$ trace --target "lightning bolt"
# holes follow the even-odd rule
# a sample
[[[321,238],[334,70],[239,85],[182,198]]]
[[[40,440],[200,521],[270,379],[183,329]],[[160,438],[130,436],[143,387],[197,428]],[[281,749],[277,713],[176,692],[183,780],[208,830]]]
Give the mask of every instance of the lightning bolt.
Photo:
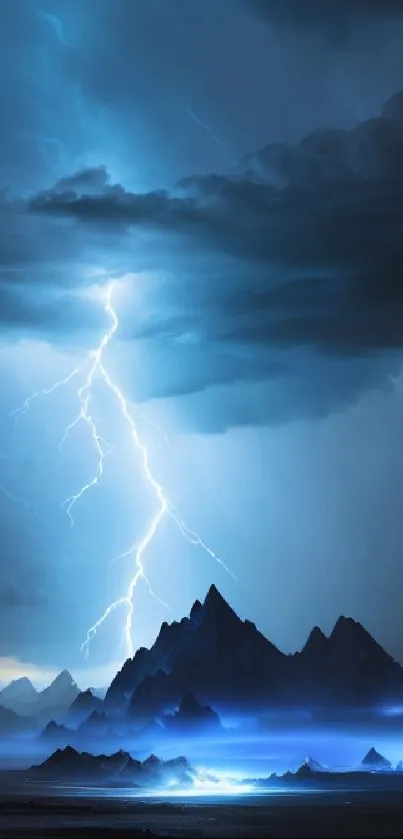
[[[41,396],[45,396],[53,394],[58,389],[66,385],[84,369],[89,357],[88,357],[76,367],[62,380],[58,381],[48,388],[43,388],[37,391],[28,397],[21,406],[10,413],[10,417],[14,417],[17,422],[19,417],[25,415],[28,411],[30,406],[34,400]]]
[[[104,309],[110,321],[110,326],[103,336],[97,349],[90,352],[81,364],[72,370],[70,374],[50,387],[41,389],[26,399],[22,406],[12,413],[17,417],[27,412],[33,400],[43,395],[48,395],[68,383],[88,366],[89,370],[84,382],[78,389],[77,394],[80,407],[78,415],[67,427],[59,446],[60,450],[75,427],[82,422],[87,425],[98,458],[96,470],[92,479],[82,486],[79,491],[62,502],[72,526],[74,525],[73,508],[89,490],[98,485],[103,475],[106,452],[106,442],[98,432],[96,423],[90,411],[91,392],[95,377],[100,376],[114,398],[129,431],[134,451],[139,457],[143,475],[156,500],[156,510],[148,525],[140,542],[134,545],[114,559],[133,556],[134,562],[134,572],[130,580],[125,594],[108,605],[101,617],[89,628],[81,649],[84,654],[88,655],[90,642],[107,619],[118,607],[126,607],[126,618],[124,626],[124,638],[127,656],[132,657],[134,652],[132,636],[134,607],[133,603],[135,590],[141,579],[146,583],[150,595],[165,607],[170,608],[152,589],[145,569],[144,556],[164,519],[169,516],[177,526],[181,534],[193,545],[201,548],[213,559],[236,581],[237,578],[223,560],[210,548],[206,545],[197,532],[188,528],[178,510],[170,503],[162,487],[153,474],[150,467],[148,449],[140,438],[137,425],[130,411],[128,402],[121,389],[112,379],[103,363],[104,353],[117,331],[119,324],[118,317],[112,303],[114,284],[107,285],[104,301]]]
[[[105,448],[105,442],[98,432],[96,424],[90,412],[89,407],[93,382],[97,373],[101,371],[101,362],[104,351],[113,337],[118,327],[118,319],[111,304],[113,284],[110,284],[107,288],[105,299],[105,309],[111,320],[111,326],[102,338],[98,348],[92,351],[87,359],[92,361],[87,377],[83,385],[79,388],[77,393],[80,405],[80,412],[70,425],[66,429],[58,448],[61,450],[72,430],[82,421],[87,423],[98,458],[97,470],[93,478],[76,493],[64,501],[62,506],[66,506],[66,512],[70,520],[70,525],[74,526],[74,520],[72,512],[74,505],[91,489],[97,485],[103,476],[104,462],[106,453]]]

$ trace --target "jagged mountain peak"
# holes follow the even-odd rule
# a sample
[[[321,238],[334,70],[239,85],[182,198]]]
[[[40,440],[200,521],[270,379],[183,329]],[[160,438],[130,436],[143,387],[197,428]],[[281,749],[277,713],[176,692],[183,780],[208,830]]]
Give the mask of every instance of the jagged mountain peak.
[[[326,636],[317,625],[313,628],[301,652],[286,656],[262,635],[253,623],[239,617],[213,584],[202,601],[195,601],[188,617],[170,624],[164,623],[154,644],[149,650],[143,648],[127,661],[110,686],[106,702],[121,712],[127,710],[139,716],[151,716],[172,712],[186,694],[193,694],[205,705],[219,708],[233,704],[288,703],[290,707],[303,701],[316,707],[321,704],[366,707],[399,700],[403,695],[403,670],[359,622],[343,615],[337,620],[330,635]]]
[[[346,617],[342,615],[337,620],[329,637],[330,646],[335,650],[340,650],[343,654],[347,653],[351,655],[359,652],[366,655],[371,654],[375,654],[384,657],[391,658],[372,636],[369,631],[364,628],[361,623],[350,617]]]
[[[108,719],[105,712],[101,712],[97,710],[93,710],[91,714],[85,719],[81,723],[78,730],[84,732],[89,731],[92,729],[96,730],[107,725]]]
[[[194,773],[186,759],[181,757],[166,761],[158,759],[153,755],[143,762],[133,759],[128,751],[121,750],[110,755],[81,752],[70,746],[54,751],[49,758],[39,765],[31,767],[27,772],[35,778],[66,779],[70,781],[88,781],[102,778],[115,781],[119,778],[124,779],[126,786],[128,780],[138,785],[155,788],[156,784],[166,786],[167,782],[189,783]]]
[[[206,725],[217,727],[221,727],[219,716],[210,706],[201,704],[192,692],[186,692],[183,696],[180,702],[178,710],[172,715],[165,716],[164,721],[166,724],[179,726],[184,725]]]
[[[180,622],[165,626],[149,654],[150,669],[134,687],[130,702],[133,713],[144,714],[148,707],[152,713],[171,709],[186,693],[194,693],[208,703],[211,696],[217,701],[226,699],[230,702],[247,694],[262,691],[263,686],[274,683],[276,669],[285,656],[260,633],[253,623],[241,619],[222,596],[216,586],[212,584],[202,604],[196,603],[189,616]]]
[[[341,614],[336,621],[331,634],[332,635],[342,632],[356,632],[362,630],[366,632],[360,623],[351,617]]]
[[[215,585],[216,584],[211,584],[208,591],[204,601],[204,605],[209,603],[213,603],[219,606],[226,606],[229,608],[228,604]]]
[[[218,635],[223,636],[241,635],[252,632],[252,626],[241,620],[219,592],[216,586],[211,585],[203,602],[195,601],[188,617],[171,623],[163,622],[154,645],[150,649],[140,648],[132,659],[127,660],[113,681],[106,695],[106,705],[128,700],[142,680],[155,676],[158,671],[169,673],[175,661],[194,645],[196,638],[203,638],[206,645],[209,638],[212,650],[214,645],[213,641]]]
[[[103,700],[93,694],[92,689],[88,689],[81,692],[74,698],[69,707],[67,714],[67,718],[77,724],[81,723],[88,718],[89,714],[95,710],[101,711],[104,706]]]
[[[208,591],[201,608],[193,609],[191,614],[191,618],[196,615],[196,619],[204,621],[213,618],[218,621],[234,620],[239,624],[243,623],[234,610],[225,599],[213,583]]]
[[[63,726],[52,719],[47,724],[43,730],[43,734],[45,732],[50,732],[57,731],[63,728]]]
[[[302,654],[316,654],[322,651],[326,646],[328,642],[328,638],[324,633],[318,626],[314,626],[308,637],[308,638],[302,650]]]
[[[43,712],[47,709],[58,706],[68,708],[80,692],[78,687],[71,674],[66,670],[62,670],[55,678],[48,687],[45,688],[38,696],[38,710]]]
[[[90,689],[80,692],[75,699],[72,704],[71,708],[81,707],[82,706],[86,706],[93,703],[96,698]]]
[[[72,761],[79,757],[80,753],[74,748],[70,745],[68,745],[63,748],[59,748],[46,759],[41,766],[50,766],[53,764],[58,764],[63,763],[67,761]]]
[[[370,633],[360,622],[349,616],[340,615],[336,621],[329,638],[352,636],[364,638],[374,643],[377,643]]]
[[[35,691],[35,689],[32,683],[28,677],[27,676],[23,676],[13,680],[9,683],[8,687],[15,687],[19,686],[23,688],[27,688],[31,689]]]
[[[372,746],[365,756],[362,761],[362,766],[366,766],[374,768],[381,768],[386,769],[391,768],[391,763]]]
[[[302,766],[307,768],[313,773],[317,773],[326,771],[325,767],[312,757],[306,757]]]
[[[383,649],[366,629],[355,619],[341,615],[335,623],[330,635],[326,636],[322,630],[317,626],[313,628],[299,656],[304,659],[308,658],[319,660],[325,656],[329,656],[333,658],[342,658],[351,662],[358,662],[368,658],[387,659],[392,661],[391,657]]]
[[[0,697],[20,698],[22,697],[33,698],[37,695],[37,691],[28,677],[24,676],[13,680],[0,691]]]
[[[49,721],[40,734],[40,739],[42,740],[61,741],[59,740],[65,741],[73,734],[72,730],[63,724],[59,723],[52,719]]]
[[[202,603],[197,599],[193,604],[193,605],[190,612],[190,618],[191,618],[198,614],[202,608]]]
[[[39,694],[44,700],[47,696],[59,694],[72,694],[71,702],[78,695],[79,691],[78,687],[72,676],[68,670],[63,670],[58,674],[48,686]]]
[[[49,687],[62,685],[71,686],[76,686],[76,683],[71,674],[67,669],[64,669],[54,678]]]

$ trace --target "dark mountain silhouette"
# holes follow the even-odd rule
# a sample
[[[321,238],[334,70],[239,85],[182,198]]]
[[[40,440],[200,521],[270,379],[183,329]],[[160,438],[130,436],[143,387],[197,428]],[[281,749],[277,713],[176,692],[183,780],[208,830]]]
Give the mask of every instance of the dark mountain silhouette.
[[[53,779],[62,778],[72,778],[76,779],[85,778],[92,778],[103,774],[109,776],[121,772],[132,760],[128,753],[121,751],[110,756],[102,755],[95,755],[85,752],[80,752],[69,745],[62,749],[58,749],[40,765],[31,768],[31,773],[49,777]]]
[[[368,773],[365,780],[366,786],[373,780],[375,789],[379,788],[378,779],[381,783],[380,787],[388,789],[395,788],[402,792],[402,780],[401,773],[393,771],[390,763],[385,758],[385,765],[376,767],[377,771],[370,765],[360,765],[363,768],[343,771],[325,769],[319,765],[317,767],[315,762],[306,761],[294,772],[288,771],[282,775],[278,776],[274,774],[260,782],[260,785],[274,785],[277,781],[281,786],[283,782],[290,784],[310,783],[314,788],[340,788],[344,790],[357,788],[362,790],[363,778],[363,771]],[[382,784],[382,774],[387,784],[386,788]],[[393,784],[393,775],[396,782]]]
[[[103,700],[93,694],[92,690],[89,689],[79,693],[71,704],[67,714],[67,718],[68,722],[73,724],[78,725],[88,718],[93,711],[102,711],[103,705]]]
[[[275,676],[285,656],[258,631],[253,623],[241,620],[212,585],[203,604],[198,601],[193,605],[189,618],[185,618],[179,623],[163,624],[152,650],[140,649],[133,659],[128,660],[112,682],[105,699],[106,705],[130,704],[132,710],[151,715],[177,706],[185,693],[193,691],[204,703],[210,699],[248,702],[253,697],[275,690]]]
[[[337,621],[331,634],[328,638],[316,627],[312,632],[302,652],[292,657],[294,666],[289,668],[288,685],[289,689],[288,696],[307,700],[311,703],[324,704],[335,703],[357,707],[374,705],[381,701],[386,702],[403,695],[403,670],[360,624],[354,620],[342,616]]]
[[[328,639],[321,629],[316,625],[311,632],[303,649],[302,652],[306,658],[316,659],[319,656],[323,655],[324,651],[325,651]]]
[[[141,648],[132,659],[127,660],[112,682],[104,700],[108,712],[127,710],[150,719],[156,715],[173,710],[187,693],[193,693],[202,703],[220,707],[227,705],[289,707],[301,706],[301,702],[310,708],[353,707],[371,707],[403,699],[403,670],[359,623],[350,618],[339,617],[329,638],[317,627],[313,629],[303,649],[294,655],[285,655],[263,636],[251,622],[241,620],[220,594],[212,585],[203,604],[196,600],[188,617],[169,625],[165,622],[152,649]]]
[[[143,762],[133,759],[128,752],[121,750],[111,755],[94,755],[87,752],[80,752],[68,745],[66,748],[57,750],[46,760],[38,766],[34,766],[28,771],[28,775],[47,782],[64,779],[74,781],[98,782],[102,777],[103,781],[146,786],[155,786],[168,781],[182,784],[191,782],[194,773],[186,758],[182,757],[166,761],[162,761],[153,755]]]
[[[0,692],[0,703],[3,707],[8,708],[18,713],[26,711],[37,699],[38,693],[30,681],[27,677],[22,677],[12,681],[4,688]]]
[[[373,747],[368,751],[368,752],[363,759],[361,764],[365,769],[374,770],[391,770],[391,763],[383,756]]]
[[[204,706],[199,703],[192,693],[187,693],[182,699],[178,710],[174,713],[163,717],[163,723],[171,729],[187,731],[193,729],[215,731],[221,728],[221,723],[218,714],[209,706]]]
[[[58,723],[53,720],[51,720],[42,731],[39,738],[43,741],[48,741],[53,744],[64,745],[68,744],[71,740],[75,733],[73,730],[64,725]]]
[[[106,713],[95,710],[80,724],[78,731],[79,733],[88,736],[105,733],[108,727],[109,722]]]

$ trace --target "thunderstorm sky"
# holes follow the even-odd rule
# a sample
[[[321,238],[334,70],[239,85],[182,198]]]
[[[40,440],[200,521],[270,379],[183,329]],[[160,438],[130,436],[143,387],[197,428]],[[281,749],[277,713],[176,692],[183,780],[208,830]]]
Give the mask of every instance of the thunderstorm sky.
[[[11,415],[31,393],[66,377],[100,341],[110,324],[99,293],[112,279],[119,329],[106,351],[105,366],[128,400],[149,454],[153,473],[185,520],[235,573],[237,582],[207,553],[188,543],[168,516],[146,554],[149,584],[168,609],[140,582],[134,597],[133,646],[152,643],[162,621],[182,617],[213,581],[237,609],[287,652],[301,647],[314,623],[329,631],[341,612],[358,618],[402,663],[403,509],[403,93],[403,2],[310,0],[96,0],[6,0],[0,7],[1,49],[4,69],[0,79],[0,342],[1,445],[0,681],[25,672],[40,681],[68,666],[82,683],[105,684],[124,656],[124,608],[115,610],[91,644],[87,660],[79,650],[87,632],[111,602],[125,593],[133,570],[133,556],[111,561],[142,537],[156,506],[131,447],[127,425],[101,376],[94,383],[90,409],[106,442],[103,480],[74,507],[74,529],[61,503],[93,478],[98,463],[86,423],[77,424],[59,452],[64,430],[77,416],[79,376],[48,396],[37,398],[23,417]]]

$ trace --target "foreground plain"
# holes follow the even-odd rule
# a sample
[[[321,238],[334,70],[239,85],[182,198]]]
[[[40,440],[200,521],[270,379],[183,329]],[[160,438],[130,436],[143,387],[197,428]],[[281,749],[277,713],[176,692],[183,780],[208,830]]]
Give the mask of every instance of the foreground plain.
[[[341,837],[352,839],[403,838],[403,799],[401,793],[374,792],[356,792],[281,794],[215,800],[211,799],[176,800],[119,798],[54,795],[43,792],[40,796],[30,795],[28,790],[24,794],[20,791],[0,799],[0,837],[11,839],[36,839],[56,836],[60,839],[71,837],[109,837],[116,836],[120,839],[150,839],[154,837],[235,837],[290,839],[323,839]]]

